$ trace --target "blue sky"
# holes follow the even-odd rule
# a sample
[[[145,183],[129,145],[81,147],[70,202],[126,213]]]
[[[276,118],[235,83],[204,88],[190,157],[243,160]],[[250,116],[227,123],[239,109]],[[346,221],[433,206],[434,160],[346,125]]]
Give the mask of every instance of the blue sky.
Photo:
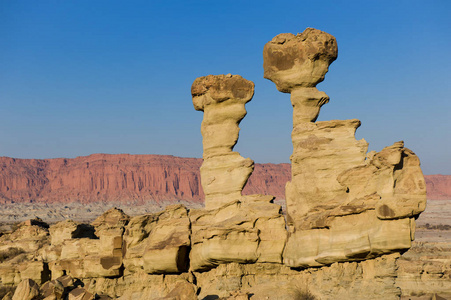
[[[203,114],[194,110],[189,88],[196,77],[212,74],[238,74],[256,83],[254,99],[247,106],[248,114],[241,124],[240,138],[235,149],[258,162],[288,162],[291,151],[292,110],[288,94],[278,92],[273,83],[263,78],[262,46],[277,34],[286,32],[297,33],[310,26],[327,32],[338,38],[339,58],[332,64],[324,82],[317,86],[332,98],[322,109],[319,120],[359,118],[363,123],[357,132],[357,138],[365,138],[370,144],[370,150],[377,150],[401,140],[420,157],[424,174],[451,174],[451,75],[451,41],[451,1],[256,1],[15,1],[0,0],[0,156],[23,158],[74,157],[96,153],[167,154],[188,157],[202,157],[200,126]]]

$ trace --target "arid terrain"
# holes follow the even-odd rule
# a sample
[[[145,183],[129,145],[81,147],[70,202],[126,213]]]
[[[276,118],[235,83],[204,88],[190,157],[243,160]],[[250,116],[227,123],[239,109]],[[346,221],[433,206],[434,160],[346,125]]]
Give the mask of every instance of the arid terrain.
[[[338,49],[335,37],[318,29],[307,28],[300,34],[281,33],[265,44],[263,51],[264,77],[272,81],[280,92],[289,93],[293,110],[292,153],[290,165],[257,164],[233,150],[238,140],[241,121],[247,114],[245,105],[253,98],[255,84],[239,75],[209,75],[196,78],[190,88],[194,110],[202,113],[203,160],[151,155],[113,155],[99,154],[71,159],[32,160],[5,158],[1,159],[0,188],[4,223],[0,237],[0,296],[2,300],[123,299],[185,299],[272,300],[313,299],[408,299],[412,300],[451,299],[451,201],[449,185],[451,176],[435,175],[425,178],[417,155],[400,140],[377,151],[369,151],[365,139],[356,140],[355,132],[361,124],[359,119],[317,121],[322,106],[329,102],[329,96],[316,88],[328,71],[329,65],[337,59]]]
[[[203,207],[204,194],[200,182],[199,170],[203,159],[156,155],[126,155],[93,154],[89,156],[66,159],[62,158],[41,160],[33,159],[18,159],[0,156],[0,202],[2,209],[0,213],[0,222],[18,222],[37,216],[48,222],[60,221],[68,218],[81,221],[92,220],[111,207],[121,207],[130,215],[161,211],[167,204],[182,203],[189,207]],[[255,168],[244,189],[242,194],[265,194],[275,196],[278,203],[285,207],[285,186],[291,176],[290,164],[255,164]],[[451,199],[451,175],[426,175],[427,197],[431,200],[438,199],[442,200]]]

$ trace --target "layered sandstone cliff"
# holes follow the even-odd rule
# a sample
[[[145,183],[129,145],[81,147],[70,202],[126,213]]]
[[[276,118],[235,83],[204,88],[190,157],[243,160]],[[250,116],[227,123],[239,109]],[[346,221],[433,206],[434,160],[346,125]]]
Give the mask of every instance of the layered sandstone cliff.
[[[427,193],[428,199],[439,200],[451,200],[451,175],[441,175],[425,175],[425,179],[427,188]]]
[[[28,202],[59,203],[79,202],[86,203],[102,201],[128,203],[152,201],[156,202],[182,200],[190,202],[203,203],[204,194],[201,186],[199,169],[203,159],[178,157],[161,155],[94,154],[89,156],[70,159],[18,159],[6,157],[0,157],[0,201]],[[283,200],[285,183],[290,177],[290,168],[288,164],[255,164],[255,171],[244,190],[244,194],[261,193],[270,193]]]
[[[203,203],[203,192],[200,183],[200,175],[199,168],[202,163],[202,159],[159,155],[95,154],[89,156],[70,159],[21,159],[5,157],[0,157],[0,201],[28,202],[32,201],[45,203],[96,202],[121,202],[125,204],[136,201],[143,202],[147,201],[176,200],[192,201],[196,203]],[[243,190],[243,194],[268,194],[273,195],[278,199],[285,199],[285,184],[291,179],[291,169],[289,164],[262,164],[256,163],[252,174]],[[428,199],[451,199],[451,175],[425,175]]]

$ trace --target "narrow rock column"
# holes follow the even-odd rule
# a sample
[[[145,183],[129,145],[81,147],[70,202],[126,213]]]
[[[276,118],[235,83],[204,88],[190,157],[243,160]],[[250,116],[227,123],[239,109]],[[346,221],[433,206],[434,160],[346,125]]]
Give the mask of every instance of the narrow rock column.
[[[203,111],[204,115],[201,127],[201,131],[203,138],[203,155],[204,161],[200,169],[202,186],[205,194],[205,209],[215,209],[231,201],[240,199],[242,190],[253,170],[255,164],[251,159],[241,157],[239,153],[232,151],[239,137],[239,124],[246,114],[245,104],[252,99],[254,92],[254,84],[238,75],[210,75],[198,78],[194,82],[191,89],[194,108],[199,111]]]
[[[302,219],[313,206],[318,205],[318,188],[321,188],[321,174],[317,173],[318,169],[330,170],[329,160],[316,156],[322,151],[316,152],[317,148],[324,144],[330,143],[330,137],[319,136],[314,123],[318,116],[322,105],[328,103],[329,99],[325,92],[320,91],[315,87],[319,82],[323,81],[329,66],[337,57],[338,50],[335,38],[329,34],[313,28],[308,28],[302,33],[295,35],[289,33],[279,34],[266,44],[263,51],[264,63],[264,77],[274,82],[278,90],[285,93],[291,93],[291,101],[293,108],[293,125],[292,140],[293,144],[292,167],[292,180],[286,185],[286,196],[288,216],[288,223],[292,226],[295,222],[292,217]],[[320,189],[323,194],[328,189]],[[325,180],[324,185],[328,184],[330,180]],[[333,187],[338,184],[335,179],[336,184],[328,185]],[[307,164],[304,160],[310,160]]]

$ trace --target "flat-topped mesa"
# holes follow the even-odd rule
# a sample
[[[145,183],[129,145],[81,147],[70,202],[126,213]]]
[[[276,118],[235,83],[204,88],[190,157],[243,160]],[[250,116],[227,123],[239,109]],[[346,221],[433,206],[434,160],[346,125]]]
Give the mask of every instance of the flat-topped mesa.
[[[217,208],[230,201],[237,200],[241,197],[241,192],[253,170],[255,164],[251,159],[241,157],[239,153],[232,151],[239,137],[239,124],[246,114],[245,104],[252,99],[254,92],[254,83],[238,75],[229,75],[210,75],[198,78],[194,82],[191,89],[194,108],[204,113],[201,129],[203,139],[204,161],[200,169],[202,186],[205,194],[205,208],[210,209]]]
[[[307,28],[304,32],[297,35],[289,33],[279,34],[266,44],[263,51],[264,63],[264,77],[274,82],[278,90],[285,93],[291,93],[291,101],[294,109],[293,114],[294,127],[300,122],[316,121],[321,107],[329,101],[329,97],[323,92],[317,90],[316,85],[323,80],[330,64],[337,58],[337,44],[335,38],[329,34],[313,28]]]

